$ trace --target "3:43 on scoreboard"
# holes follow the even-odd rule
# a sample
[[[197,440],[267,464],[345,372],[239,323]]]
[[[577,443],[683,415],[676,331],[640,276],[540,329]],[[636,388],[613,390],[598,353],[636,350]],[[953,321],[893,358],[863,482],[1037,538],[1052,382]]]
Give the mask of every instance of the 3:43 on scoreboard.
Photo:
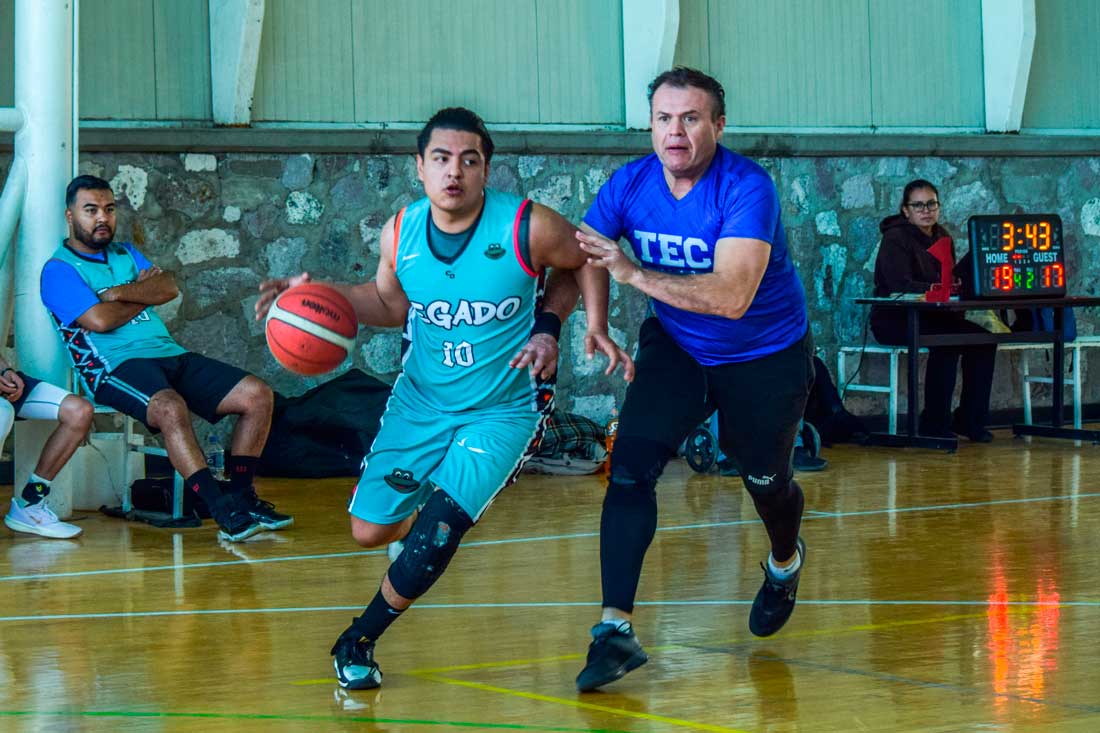
[[[975,297],[1014,297],[1063,296],[1066,291],[1065,256],[1060,216],[1049,214],[1016,214],[995,216],[974,216],[969,219],[968,230],[974,281]]]

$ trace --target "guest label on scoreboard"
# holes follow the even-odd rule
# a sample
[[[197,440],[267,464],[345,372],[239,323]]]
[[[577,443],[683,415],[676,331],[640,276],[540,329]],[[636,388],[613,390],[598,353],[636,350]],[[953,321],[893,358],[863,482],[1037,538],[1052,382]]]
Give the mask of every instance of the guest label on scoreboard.
[[[1064,296],[1066,291],[1066,277],[1061,219],[1055,214],[1017,214],[996,216],[974,216],[969,219],[968,228],[975,296],[981,298]]]

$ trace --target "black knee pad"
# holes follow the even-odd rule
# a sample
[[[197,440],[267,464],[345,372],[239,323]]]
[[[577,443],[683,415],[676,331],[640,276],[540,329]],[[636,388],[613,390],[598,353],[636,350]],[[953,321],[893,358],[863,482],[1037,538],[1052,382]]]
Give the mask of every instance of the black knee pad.
[[[646,504],[656,507],[657,503],[655,488],[655,482],[644,485],[621,483],[611,480],[608,486],[603,503],[604,507],[625,507]]]
[[[424,506],[405,539],[403,551],[390,567],[388,573],[389,580],[395,591],[404,598],[415,599],[424,594],[442,574],[455,554],[463,536],[473,526],[473,522],[465,511],[443,490],[435,490]]]
[[[652,490],[673,452],[665,445],[656,441],[622,435],[615,443],[611,459],[611,466],[609,478],[610,485],[615,485]]]

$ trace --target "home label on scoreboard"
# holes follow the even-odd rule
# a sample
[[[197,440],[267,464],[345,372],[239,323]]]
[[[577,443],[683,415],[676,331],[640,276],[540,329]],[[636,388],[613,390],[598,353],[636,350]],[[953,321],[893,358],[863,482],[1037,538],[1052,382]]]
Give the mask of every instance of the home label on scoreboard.
[[[969,219],[968,229],[975,297],[986,298],[1064,296],[1066,292],[1066,277],[1061,218],[1055,214],[1017,214],[994,216],[974,216]]]

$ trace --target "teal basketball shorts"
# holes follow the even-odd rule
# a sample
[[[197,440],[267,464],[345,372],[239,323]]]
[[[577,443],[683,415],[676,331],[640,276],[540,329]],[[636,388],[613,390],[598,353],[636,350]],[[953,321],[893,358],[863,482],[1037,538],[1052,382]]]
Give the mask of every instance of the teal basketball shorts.
[[[425,503],[435,488],[444,489],[476,523],[499,492],[514,481],[526,460],[534,453],[542,436],[544,419],[549,410],[535,411],[533,400],[522,405],[497,406],[448,414],[419,407],[395,388],[382,417],[381,425],[349,504],[349,513],[362,520],[378,524],[393,524],[401,521]]]

